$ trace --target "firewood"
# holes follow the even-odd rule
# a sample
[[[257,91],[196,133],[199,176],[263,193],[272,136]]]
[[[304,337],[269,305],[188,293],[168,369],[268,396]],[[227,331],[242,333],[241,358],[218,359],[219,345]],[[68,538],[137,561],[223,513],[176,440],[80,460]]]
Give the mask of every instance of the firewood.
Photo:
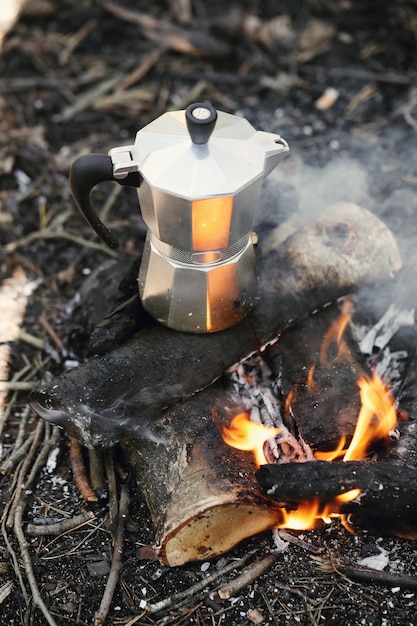
[[[295,463],[287,465],[262,465],[255,475],[268,497],[279,502],[285,508],[294,509],[302,502],[317,500],[322,504],[331,503],[340,494],[359,488],[361,493],[352,501],[343,503],[340,507],[340,513],[359,515],[362,520],[378,520],[380,531],[389,528],[391,532],[398,521],[402,527],[407,525],[411,528],[417,524],[417,511],[415,505],[417,494],[417,469],[402,467],[389,462],[373,462],[359,461],[337,462],[314,461],[303,463]]]
[[[154,554],[164,565],[177,566],[192,560],[206,559],[224,553],[243,539],[273,527],[280,517],[279,509],[261,493],[255,478],[256,467],[251,454],[230,448],[223,440],[212,416],[213,407],[227,405],[233,413],[229,391],[219,382],[184,402],[176,404],[160,416],[154,423],[154,431],[161,441],[126,439],[121,444],[125,459],[129,462],[149,508],[155,530]],[[242,408],[237,404],[234,410],[238,411]]]
[[[268,362],[280,381],[280,391],[288,400],[284,422],[290,426],[294,424],[300,436],[314,450],[334,450],[343,435],[349,441],[354,432],[361,405],[360,395],[357,379],[365,373],[370,374],[364,356],[359,351],[348,326],[339,333],[342,310],[350,307],[350,299],[323,309],[283,333],[278,343],[271,346],[268,352]]]
[[[339,203],[328,208],[314,221],[300,229],[263,257],[262,242],[267,239],[271,229],[266,225],[259,227],[260,242],[257,248],[259,283],[259,301],[246,320],[233,327],[217,333],[203,335],[178,332],[157,324],[104,355],[95,357],[57,378],[33,394],[31,404],[34,410],[44,418],[65,427],[71,434],[90,447],[109,446],[126,437],[151,437],[152,423],[165,408],[192,395],[215,381],[232,365],[276,339],[282,330],[315,310],[361,286],[392,276],[401,264],[398,249],[392,234],[378,218],[359,206],[347,203]]]

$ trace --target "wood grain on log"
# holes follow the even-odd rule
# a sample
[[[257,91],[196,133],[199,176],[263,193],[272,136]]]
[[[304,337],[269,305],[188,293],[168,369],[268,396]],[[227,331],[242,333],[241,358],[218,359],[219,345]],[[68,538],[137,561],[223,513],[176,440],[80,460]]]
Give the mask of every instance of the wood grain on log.
[[[280,509],[270,500],[263,495],[255,479],[255,466],[251,455],[231,448],[224,443],[212,416],[212,407],[228,405],[233,414],[232,398],[219,382],[186,401],[175,405],[154,422],[154,430],[161,438],[160,442],[128,439],[121,443],[125,458],[129,461],[149,508],[155,529],[155,554],[163,564],[173,566],[180,565],[191,560],[206,559],[224,553],[243,539],[273,527],[281,518]],[[236,413],[243,409],[236,405]]]

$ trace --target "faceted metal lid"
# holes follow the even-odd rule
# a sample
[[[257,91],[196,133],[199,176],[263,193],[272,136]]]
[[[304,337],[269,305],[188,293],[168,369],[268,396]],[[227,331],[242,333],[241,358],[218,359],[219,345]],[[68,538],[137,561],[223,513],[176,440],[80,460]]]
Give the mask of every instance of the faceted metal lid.
[[[138,131],[132,152],[132,156],[141,174],[151,187],[178,196],[189,199],[211,197],[221,195],[233,195],[260,177],[266,176],[289,150],[288,145],[279,135],[255,130],[251,124],[244,118],[218,111],[218,118],[213,132],[207,143],[200,145],[192,142],[186,125],[185,110],[172,112],[166,113]]]

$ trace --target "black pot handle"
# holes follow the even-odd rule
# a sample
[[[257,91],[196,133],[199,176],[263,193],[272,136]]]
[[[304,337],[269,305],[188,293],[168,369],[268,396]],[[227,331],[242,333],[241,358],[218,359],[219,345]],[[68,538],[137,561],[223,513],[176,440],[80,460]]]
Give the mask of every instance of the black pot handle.
[[[117,248],[119,244],[118,238],[104,225],[92,207],[90,201],[90,194],[91,190],[96,184],[106,181],[115,181],[122,185],[139,187],[141,178],[138,172],[129,173],[124,178],[120,179],[115,178],[113,174],[113,164],[110,156],[98,154],[80,156],[72,165],[69,176],[70,186],[73,196],[80,210],[89,224],[104,242],[111,248]]]

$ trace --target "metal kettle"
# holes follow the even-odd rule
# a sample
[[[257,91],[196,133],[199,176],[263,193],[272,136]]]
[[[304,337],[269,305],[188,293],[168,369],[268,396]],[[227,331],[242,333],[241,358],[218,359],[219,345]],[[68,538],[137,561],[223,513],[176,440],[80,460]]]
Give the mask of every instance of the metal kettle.
[[[73,163],[70,174],[70,185],[75,200],[90,225],[109,246],[116,247],[119,241],[100,220],[91,206],[89,196],[91,189],[99,182],[110,180],[137,188],[141,213],[148,231],[138,279],[140,296],[145,309],[158,321],[176,330],[199,333],[219,331],[239,322],[256,302],[257,280],[252,235],[252,227],[263,180],[289,151],[288,145],[279,135],[258,131],[244,118],[218,111],[208,102],[192,104],[186,110],[167,112],[137,132],[134,145],[112,148],[107,155],[84,155]]]

